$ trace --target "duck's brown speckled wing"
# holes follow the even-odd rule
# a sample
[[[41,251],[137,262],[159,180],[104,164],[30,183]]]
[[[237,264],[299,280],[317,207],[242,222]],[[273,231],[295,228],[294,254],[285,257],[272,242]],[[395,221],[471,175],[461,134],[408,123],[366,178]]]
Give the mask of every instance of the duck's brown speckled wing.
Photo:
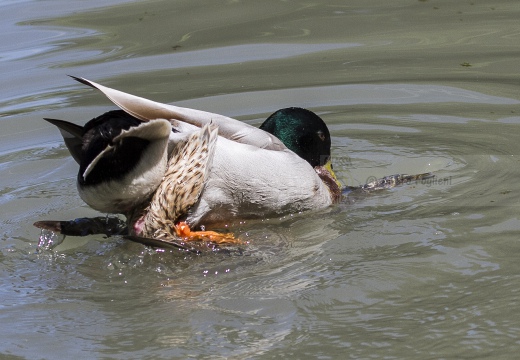
[[[197,202],[207,180],[215,151],[215,146],[218,135],[218,127],[212,123],[206,125],[199,131],[193,133],[175,147],[170,157],[167,169],[162,182],[155,193],[140,222],[144,225],[141,236],[150,237],[160,239],[175,237],[175,225],[181,216],[185,215],[192,206]]]

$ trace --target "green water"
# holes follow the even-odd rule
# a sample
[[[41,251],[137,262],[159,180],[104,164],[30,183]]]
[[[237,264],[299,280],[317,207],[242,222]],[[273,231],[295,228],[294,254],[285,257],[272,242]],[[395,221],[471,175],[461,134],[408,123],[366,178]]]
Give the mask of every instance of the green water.
[[[0,61],[2,92],[0,99],[0,299],[0,358],[153,359],[196,358],[511,359],[520,351],[520,266],[517,260],[519,221],[520,98],[519,93],[520,7],[516,1],[260,1],[156,1],[120,2],[43,0],[0,2],[3,16]],[[319,113],[331,129],[334,165],[340,180],[353,186],[387,174],[434,172],[436,178],[357,198],[326,210],[236,226],[235,233],[251,242],[242,255],[210,254],[195,256],[155,251],[116,237],[67,238],[54,252],[35,253],[40,232],[31,225],[34,221],[100,215],[83,204],[74,185],[77,169],[57,130],[42,120],[43,116],[82,123],[113,107],[102,95],[68,78],[67,74],[82,76],[139,96],[232,116],[258,126],[274,109],[299,105]]]

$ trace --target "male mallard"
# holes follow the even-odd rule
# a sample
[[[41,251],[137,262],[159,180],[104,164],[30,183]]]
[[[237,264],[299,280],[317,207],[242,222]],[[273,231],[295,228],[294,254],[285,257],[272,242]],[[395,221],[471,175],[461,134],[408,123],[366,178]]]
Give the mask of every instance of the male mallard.
[[[218,240],[228,239],[210,232],[191,233],[189,227],[205,227],[226,224],[240,219],[263,218],[327,207],[341,198],[340,186],[332,169],[330,158],[330,134],[323,120],[311,111],[299,108],[290,108],[279,110],[273,114],[258,128],[221,115],[159,103],[115,90],[82,78],[73,78],[101,91],[122,110],[110,111],[90,121],[83,127],[59,120],[45,119],[58,127],[72,156],[80,165],[77,181],[80,196],[90,207],[103,212],[125,214],[131,233],[139,236],[167,239],[177,235],[192,237],[202,235]]]

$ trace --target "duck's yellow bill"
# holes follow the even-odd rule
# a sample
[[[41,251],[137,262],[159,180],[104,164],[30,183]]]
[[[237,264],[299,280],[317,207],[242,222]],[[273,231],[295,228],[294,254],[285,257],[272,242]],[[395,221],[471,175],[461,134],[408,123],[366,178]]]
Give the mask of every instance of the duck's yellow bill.
[[[342,185],[341,184],[337,178],[332,168],[332,165],[330,157],[325,164],[324,167],[331,175],[338,186],[341,190]]]

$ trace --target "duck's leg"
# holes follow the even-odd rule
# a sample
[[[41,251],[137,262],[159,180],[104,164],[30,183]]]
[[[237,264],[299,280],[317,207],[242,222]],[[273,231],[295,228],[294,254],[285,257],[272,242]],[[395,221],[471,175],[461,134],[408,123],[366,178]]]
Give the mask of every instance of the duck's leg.
[[[184,240],[186,241],[203,240],[208,240],[214,243],[221,244],[242,244],[242,242],[238,239],[231,233],[220,233],[213,231],[191,231],[189,225],[185,222],[180,222],[175,225],[176,234]]]

